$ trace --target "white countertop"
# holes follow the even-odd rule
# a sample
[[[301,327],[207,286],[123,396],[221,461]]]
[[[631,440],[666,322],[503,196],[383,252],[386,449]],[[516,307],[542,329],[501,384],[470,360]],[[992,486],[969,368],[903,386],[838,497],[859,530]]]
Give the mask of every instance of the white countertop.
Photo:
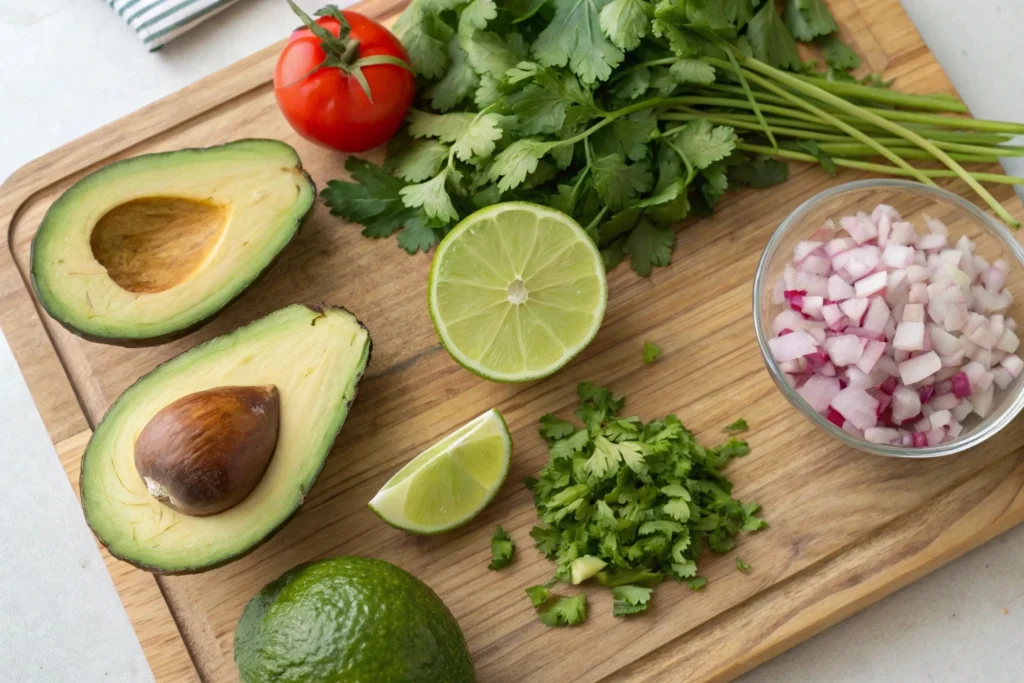
[[[22,683],[148,683],[153,680],[63,471],[4,340],[0,339],[0,538],[0,680]],[[245,0],[155,54],[149,54],[101,0],[0,0],[0,94],[0,179],[28,161],[278,40],[296,23],[283,0]],[[744,683],[984,682],[1007,683],[1024,680],[1024,526],[1005,535],[779,657],[744,677]],[[1018,70],[1019,30],[1024,24],[1024,4],[1018,0],[902,0],[905,8],[976,116],[1024,121],[1024,71]],[[320,0],[299,0],[308,12],[318,8]],[[1009,171],[1024,176],[1024,163]]]

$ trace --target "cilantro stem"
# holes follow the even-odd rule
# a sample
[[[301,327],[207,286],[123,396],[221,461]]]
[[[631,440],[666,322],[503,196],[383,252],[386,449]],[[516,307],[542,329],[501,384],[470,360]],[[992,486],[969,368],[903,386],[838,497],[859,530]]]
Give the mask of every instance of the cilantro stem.
[[[916,179],[928,185],[935,185],[930,179],[899,156],[871,137],[810,102],[787,91],[764,78],[751,72],[746,75],[750,80],[764,88],[790,101],[791,104],[799,107],[844,131],[852,137],[866,144],[897,166],[907,171]],[[823,95],[840,102],[845,106],[855,110],[859,109],[855,105],[851,105],[840,98],[820,90]],[[702,61],[717,66],[728,63],[715,58],[703,57]],[[756,60],[744,58],[744,62],[749,65],[754,64],[771,69]],[[813,86],[805,85],[797,79],[793,79],[809,90],[816,90]],[[778,72],[779,77],[786,75]],[[856,114],[856,110],[849,113]]]
[[[838,154],[844,156],[876,156],[873,150],[859,143],[851,142],[824,141],[818,143],[821,150],[829,154]],[[972,153],[950,152],[950,157],[956,160],[966,162],[993,163],[997,161],[999,157],[998,151],[991,151]],[[902,147],[897,145],[890,147],[905,159],[932,160],[933,158],[927,151],[917,148]]]
[[[778,144],[773,134],[772,130],[768,125],[763,114],[739,65],[731,49],[727,45],[725,51],[731,66],[741,85],[743,91],[747,99],[750,103],[756,117],[766,135],[774,148],[778,148]]]
[[[886,105],[939,112],[969,113],[968,108],[958,98],[945,94],[918,95],[858,84],[827,80],[823,78],[804,75],[794,75],[795,78],[827,92],[845,97],[871,101]]]
[[[843,149],[835,153],[859,156],[873,156],[877,153],[871,148],[853,141],[849,136],[781,126],[769,126],[775,134],[785,137],[816,141],[823,150],[831,154],[832,150],[826,148],[827,143],[835,143],[835,149]],[[1024,147],[1011,146],[999,147],[959,144],[935,141],[936,146],[951,152],[950,156],[958,161],[977,162],[993,162],[1002,157],[1013,157],[1024,156]],[[716,112],[706,112],[686,108],[683,113],[667,113],[658,118],[664,121],[687,121],[704,118],[717,125],[724,125],[743,130],[758,131],[763,130],[757,123],[742,119],[733,114],[720,115]],[[902,147],[903,139],[895,137],[875,137],[877,142],[888,146],[905,159],[929,160],[934,158],[930,154],[917,148]]]
[[[720,115],[716,112],[704,112],[696,110],[689,110],[693,113],[680,113],[666,114],[658,118],[664,121],[687,121],[704,118],[717,125],[725,125],[745,130],[758,131],[762,130],[761,126],[755,122],[745,121],[730,115],[726,116]],[[835,134],[770,125],[770,129],[775,133],[782,136],[803,139],[812,139],[816,141],[826,141],[845,142],[850,140],[849,136]]]
[[[1024,124],[1012,122],[981,120],[956,116],[945,116],[932,113],[903,111],[862,107],[890,120],[921,124],[934,127],[976,130],[1007,136],[1024,134]],[[705,86],[701,89],[740,95],[744,94],[741,87],[715,83]],[[766,111],[770,111],[766,104],[787,104],[785,99],[763,92],[759,92],[755,94],[761,101],[760,106]],[[860,119],[842,114],[836,114],[840,118],[852,123]],[[740,107],[747,108],[736,100],[730,100],[730,104],[724,104],[720,106]],[[785,109],[779,112],[785,114],[791,110]],[[999,140],[989,140],[994,143]]]
[[[679,156],[687,170],[687,176],[684,185],[688,187],[697,173],[692,163],[684,152],[676,145],[665,138],[664,143]]]
[[[1001,220],[1011,227],[1020,227],[1020,223],[970,174],[944,151],[917,133],[897,124],[828,92],[768,65],[751,58],[744,58],[744,63],[752,69],[783,83],[804,94],[831,105],[840,110],[861,118],[903,138],[929,152],[958,176],[985,201]],[[892,161],[900,158],[870,138],[859,131],[857,137],[869,142],[872,147],[886,149],[884,156]],[[755,82],[762,81],[764,86],[771,85],[768,89],[774,92],[777,86],[759,78]],[[711,62],[720,62],[720,60],[704,58]],[[915,169],[915,178],[921,173]],[[778,87],[780,94],[785,91]],[[930,179],[925,182],[933,184]]]
[[[817,164],[820,160],[812,155],[795,151],[783,149],[777,150],[771,147],[740,142],[736,144],[739,150],[780,158]],[[902,169],[886,165],[837,157],[833,157],[833,162],[838,166],[884,174],[904,177],[909,175]],[[1019,177],[988,173],[979,172],[971,174],[979,180],[990,183],[1015,185],[1024,184],[1024,177]],[[922,171],[931,178],[959,178],[956,173],[947,169],[927,169]]]
[[[590,235],[595,235],[597,227],[600,222],[609,210],[608,204],[604,204],[598,213],[584,230]]]

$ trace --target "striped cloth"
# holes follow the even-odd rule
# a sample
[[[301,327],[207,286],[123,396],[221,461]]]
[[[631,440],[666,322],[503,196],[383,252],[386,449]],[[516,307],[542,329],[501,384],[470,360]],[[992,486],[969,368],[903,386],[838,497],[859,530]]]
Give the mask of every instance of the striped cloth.
[[[105,0],[105,2],[121,16],[136,33],[150,51],[158,50],[164,45],[238,0]]]

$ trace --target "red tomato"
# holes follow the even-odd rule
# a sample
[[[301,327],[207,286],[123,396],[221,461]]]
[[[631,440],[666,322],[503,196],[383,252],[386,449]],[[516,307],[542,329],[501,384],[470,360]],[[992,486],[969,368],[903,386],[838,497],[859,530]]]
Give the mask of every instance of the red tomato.
[[[279,107],[291,126],[306,139],[345,152],[362,152],[384,143],[396,133],[410,108],[414,96],[415,80],[411,71],[392,64],[380,64],[361,67],[373,98],[369,99],[355,77],[338,67],[317,68],[327,55],[319,39],[306,27],[294,32],[278,59],[274,76],[275,93]],[[386,28],[356,12],[342,11],[351,28],[349,40],[359,42],[356,58],[388,55],[408,62],[407,54],[399,41]],[[324,17],[315,21],[335,36],[339,36],[340,26],[336,19]]]

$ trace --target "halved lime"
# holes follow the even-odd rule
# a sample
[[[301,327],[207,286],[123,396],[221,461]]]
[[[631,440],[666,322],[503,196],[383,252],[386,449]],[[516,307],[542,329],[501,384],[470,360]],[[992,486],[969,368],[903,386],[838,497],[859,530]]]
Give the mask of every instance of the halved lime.
[[[450,530],[471,520],[492,500],[507,476],[512,448],[511,438],[503,418],[497,410],[492,409],[463,426],[417,456],[394,475],[369,503],[369,507],[389,525],[417,534],[435,534]]]
[[[556,210],[524,202],[507,202],[482,209],[461,221],[439,245],[433,260],[428,288],[429,311],[442,344],[456,361],[481,377],[500,382],[522,382],[546,377],[564,366],[592,341],[601,325],[607,302],[607,286],[603,263],[595,244],[572,218]]]

